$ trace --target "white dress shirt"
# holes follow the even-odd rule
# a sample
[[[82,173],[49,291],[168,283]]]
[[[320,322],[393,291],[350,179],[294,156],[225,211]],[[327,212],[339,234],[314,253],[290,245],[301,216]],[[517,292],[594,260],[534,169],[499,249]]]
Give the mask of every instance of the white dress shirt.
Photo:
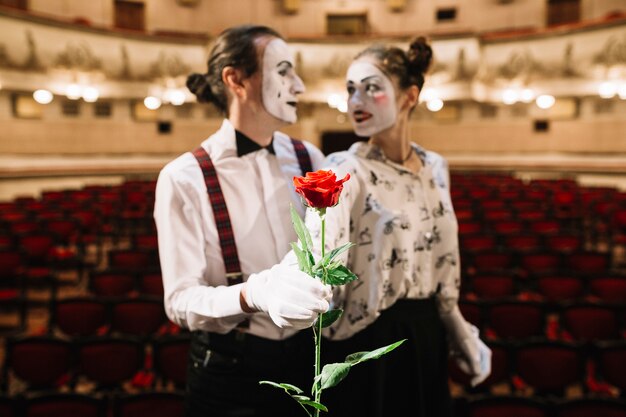
[[[356,245],[343,255],[347,267],[360,278],[345,286],[336,287],[334,302],[345,311],[340,319],[326,330],[326,335],[334,339],[345,339],[363,329],[377,318],[381,312],[403,298],[418,299],[436,296],[441,311],[450,311],[459,300],[460,270],[457,232],[458,226],[451,202],[447,162],[438,154],[424,150],[413,143],[413,149],[422,160],[423,168],[416,174],[386,158],[379,147],[358,141],[347,151],[329,155],[324,165],[334,171],[340,179],[350,172],[351,178],[345,184],[338,205],[326,211],[326,245],[329,250],[350,241]],[[320,220],[316,213],[310,210],[306,214],[306,222],[315,242],[319,242]]]
[[[295,333],[295,330],[277,328],[266,313],[247,314],[241,310],[239,298],[241,284],[228,286],[216,227],[202,172],[194,156],[189,151],[166,165],[160,173],[157,183],[154,216],[158,232],[159,250],[165,295],[164,300],[167,315],[174,322],[184,328],[222,333],[230,331],[245,318],[250,318],[249,333],[271,339],[283,339]],[[290,218],[289,207],[292,203],[304,216],[304,208],[293,186],[292,178],[302,174],[292,143],[287,135],[276,131],[273,141],[274,155],[264,148],[238,157],[234,126],[225,119],[220,129],[201,144],[213,161],[229,212],[244,280],[251,274],[269,268],[280,261],[290,248],[290,243],[297,240]],[[324,159],[323,153],[305,141],[314,169],[320,167]]]

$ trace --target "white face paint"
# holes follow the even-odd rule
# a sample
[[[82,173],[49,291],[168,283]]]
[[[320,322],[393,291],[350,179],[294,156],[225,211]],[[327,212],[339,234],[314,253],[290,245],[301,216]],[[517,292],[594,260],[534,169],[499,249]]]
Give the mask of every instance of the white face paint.
[[[289,123],[295,123],[297,119],[296,105],[298,100],[296,96],[304,91],[304,84],[295,71],[294,61],[289,51],[287,44],[281,39],[276,38],[269,42],[265,49],[263,57],[263,73],[262,96],[263,104],[268,113],[277,118]]]
[[[349,68],[346,77],[348,95],[348,112],[356,134],[362,137],[369,137],[393,126],[397,117],[397,107],[394,87],[390,79],[374,64],[364,61],[354,61]]]

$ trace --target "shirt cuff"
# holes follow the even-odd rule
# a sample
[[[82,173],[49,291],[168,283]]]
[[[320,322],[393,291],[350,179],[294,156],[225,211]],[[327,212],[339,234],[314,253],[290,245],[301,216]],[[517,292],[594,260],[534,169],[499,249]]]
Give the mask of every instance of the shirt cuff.
[[[220,295],[223,302],[222,307],[220,311],[222,317],[239,316],[246,316],[250,314],[246,313],[241,307],[240,298],[240,294],[242,287],[244,283],[234,285],[225,287]]]

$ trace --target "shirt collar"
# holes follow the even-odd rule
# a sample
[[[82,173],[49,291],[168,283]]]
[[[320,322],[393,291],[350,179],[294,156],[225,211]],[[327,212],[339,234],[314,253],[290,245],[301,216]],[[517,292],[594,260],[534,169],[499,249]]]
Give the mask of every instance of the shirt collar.
[[[411,172],[401,165],[387,158],[382,150],[379,146],[363,141],[359,141],[351,145],[350,152],[365,159],[378,161],[390,166],[399,172],[405,173],[409,173]],[[426,151],[420,146],[412,142],[411,146],[414,152],[416,152],[418,156],[421,160],[424,167],[430,166]],[[423,173],[423,170],[419,171]]]
[[[273,138],[269,145],[265,147],[262,147],[247,136],[241,132],[235,129],[236,142],[237,154],[239,158],[245,155],[262,149],[266,149],[270,153],[275,155],[275,151],[273,145]]]

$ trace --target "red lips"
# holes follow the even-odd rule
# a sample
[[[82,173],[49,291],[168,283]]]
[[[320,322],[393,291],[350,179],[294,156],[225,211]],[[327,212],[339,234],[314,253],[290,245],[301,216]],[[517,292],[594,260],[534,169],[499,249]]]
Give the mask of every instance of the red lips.
[[[368,120],[374,116],[371,113],[365,112],[361,110],[358,110],[353,112],[353,117],[355,121],[355,122],[360,123],[365,121]]]

